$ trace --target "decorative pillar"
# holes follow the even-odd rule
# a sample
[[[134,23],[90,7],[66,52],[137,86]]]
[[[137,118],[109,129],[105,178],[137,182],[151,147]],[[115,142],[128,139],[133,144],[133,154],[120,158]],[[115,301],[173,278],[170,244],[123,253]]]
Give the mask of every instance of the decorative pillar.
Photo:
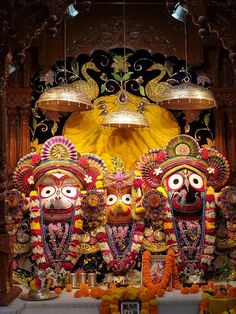
[[[20,142],[21,140],[20,147],[20,158],[30,152],[30,134],[29,125],[30,109],[29,104],[28,102],[28,106],[24,108],[20,108]]]
[[[30,109],[31,93],[31,89],[27,88],[9,88],[7,91],[6,103],[8,116],[9,125],[8,132],[8,144],[7,150],[9,158],[8,163],[9,169],[8,174],[11,175],[15,167],[17,162],[21,157],[30,152],[30,136],[29,123]]]
[[[18,160],[18,157],[17,150],[18,152],[17,143],[18,133],[17,135],[18,116],[17,109],[15,108],[8,108],[7,112],[8,120],[8,132],[7,151],[7,173],[9,178],[12,174]]]
[[[230,163],[231,169],[231,183],[232,185],[236,185],[236,110],[235,105],[236,97],[234,97],[234,101],[229,103],[226,109],[226,132],[227,138],[226,136],[227,146],[227,153],[228,159]]]
[[[227,158],[230,164],[231,170],[231,175],[229,184],[236,185],[236,110],[235,106],[236,100],[236,88],[221,88],[213,90],[216,97],[218,105],[218,110],[217,108],[215,117],[216,139],[216,146]]]
[[[5,223],[6,209],[5,198],[4,193],[6,189],[6,182],[7,178],[6,173],[6,118],[5,97],[6,77],[4,60],[0,61],[0,171],[0,225],[0,234],[5,231]]]
[[[213,89],[213,93],[217,101],[217,107],[214,112],[215,128],[215,143],[216,149],[220,152],[225,156],[226,156],[226,146],[225,121],[225,109],[224,111],[225,105],[225,91],[220,89]]]
[[[12,301],[13,301],[22,290],[21,288],[12,285],[12,267],[13,245],[8,231],[11,226],[7,218],[8,214],[5,193],[4,193],[7,189],[6,156],[6,129],[7,123],[5,98],[6,100],[6,81],[7,77],[6,70],[6,59],[7,51],[2,50],[0,56],[0,266],[0,306],[8,305]]]

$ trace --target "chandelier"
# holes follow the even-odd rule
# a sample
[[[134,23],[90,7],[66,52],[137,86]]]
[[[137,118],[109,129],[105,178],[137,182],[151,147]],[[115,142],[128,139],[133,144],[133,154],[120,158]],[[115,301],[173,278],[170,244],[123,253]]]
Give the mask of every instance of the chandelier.
[[[182,6],[178,4],[174,11],[172,15],[177,20],[184,22],[185,48],[185,60],[186,64],[185,73],[186,75],[181,84],[175,85],[177,86],[172,86],[161,95],[157,102],[157,104],[166,109],[179,110],[201,110],[215,108],[217,105],[216,100],[212,92],[208,89],[202,86],[195,84],[191,83],[191,76],[188,71],[188,67],[187,38],[186,15],[188,13],[187,8]]]
[[[126,108],[122,108],[122,109],[115,112],[107,113],[101,125],[104,126],[112,127],[117,128],[144,128],[149,127],[148,121],[147,120],[143,113],[139,112],[135,112],[130,110]],[[125,84],[125,89],[122,88],[120,93],[118,97],[119,102],[122,106],[126,105],[127,107],[129,100],[126,91],[126,86]],[[126,54],[126,33],[125,12],[125,0],[123,2],[123,27],[124,49],[124,57]]]
[[[64,81],[65,83],[55,87],[50,88],[42,93],[39,98],[36,102],[36,108],[40,108],[43,111],[71,112],[82,111],[92,109],[92,104],[90,100],[86,94],[68,84],[66,76],[66,15],[64,18]]]

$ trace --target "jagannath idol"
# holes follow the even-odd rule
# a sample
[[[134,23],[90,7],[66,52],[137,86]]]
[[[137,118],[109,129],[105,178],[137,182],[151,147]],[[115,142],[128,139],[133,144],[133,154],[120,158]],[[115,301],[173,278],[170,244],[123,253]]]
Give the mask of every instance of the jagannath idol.
[[[137,215],[139,202],[141,199],[141,191],[137,183],[137,179],[133,173],[123,169],[121,166],[116,167],[115,171],[104,175],[104,184],[106,204],[105,206],[106,216],[105,224],[97,230],[97,236],[103,257],[109,268],[115,275],[124,275],[136,264],[138,255],[142,246],[144,227],[144,221]]]
[[[109,171],[101,158],[92,154],[78,154],[73,144],[64,137],[54,137],[45,142],[40,154],[30,153],[19,161],[14,174],[14,181],[18,190],[30,196],[25,198],[25,209],[29,208],[32,252],[32,257],[37,269],[46,271],[47,276],[56,277],[57,282],[61,285],[70,271],[96,272],[99,283],[106,277],[107,281],[112,281],[114,277],[129,276],[132,269],[140,270],[141,256],[144,250],[165,255],[169,247],[173,249],[181,278],[183,282],[200,282],[204,274],[214,258],[216,226],[216,208],[220,209],[229,224],[235,208],[235,188],[227,187],[220,190],[229,177],[229,163],[217,150],[210,148],[201,148],[196,140],[186,135],[180,135],[171,139],[164,149],[152,149],[142,156],[138,162],[135,171],[125,170],[118,159],[113,159],[114,171]]]
[[[184,135],[180,135],[171,139],[168,143],[165,149],[152,149],[141,157],[137,166],[141,172],[146,196],[144,196],[144,205],[146,209],[150,208],[150,202],[145,204],[145,199],[151,195],[157,199],[155,207],[163,213],[163,229],[166,236],[166,245],[174,250],[176,259],[181,277],[183,282],[201,282],[201,279],[214,258],[215,242],[215,230],[216,202],[219,202],[219,194],[213,190],[219,191],[221,187],[225,184],[229,176],[229,165],[226,159],[217,150],[210,148],[200,148],[198,142],[190,136]]]
[[[96,184],[96,191],[88,191],[82,201],[83,214],[87,221],[84,225],[84,233],[81,238],[80,250],[87,259],[80,258],[77,267],[89,271],[96,269],[99,281],[103,280],[106,274],[106,281],[109,282],[124,276],[137,264],[138,256],[141,250],[143,240],[144,226],[144,220],[141,218],[143,209],[141,205],[141,181],[134,173],[124,169],[120,160],[116,158],[113,158],[114,171],[103,171],[103,175],[98,177]],[[104,206],[99,205],[91,206],[91,202],[101,204],[98,200],[101,195],[104,199]],[[99,264],[94,262],[94,256]]]
[[[82,189],[94,189],[96,180],[101,168],[105,167],[100,160],[93,155],[79,156],[74,146],[70,141],[63,137],[58,136],[50,139],[44,143],[40,154],[32,153],[28,154],[19,161],[14,174],[14,181],[18,189],[22,192],[30,195],[28,205],[30,213],[31,244],[32,248],[32,258],[36,264],[38,269],[45,270],[59,281],[65,277],[66,273],[72,269],[79,257],[80,237],[83,232],[83,214],[81,208]]]

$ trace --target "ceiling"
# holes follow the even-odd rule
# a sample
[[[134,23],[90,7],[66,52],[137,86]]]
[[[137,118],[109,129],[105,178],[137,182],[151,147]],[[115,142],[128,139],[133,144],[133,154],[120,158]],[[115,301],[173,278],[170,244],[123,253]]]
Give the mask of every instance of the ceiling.
[[[67,7],[75,1],[69,0],[1,0],[0,7],[0,38],[1,44],[0,51],[1,57],[5,55],[10,51],[16,64],[24,61],[25,55],[25,51],[31,46],[35,39],[46,33],[55,38],[60,28],[62,20]],[[222,0],[218,1],[210,0],[205,1],[197,0],[189,1],[180,1],[180,3],[188,8],[191,18],[193,22],[199,30],[199,34],[206,42],[209,37],[209,42],[220,41],[222,42],[223,47],[229,50],[232,63],[235,67],[236,61],[236,26],[235,22],[236,16],[236,1],[232,0]],[[163,10],[170,14],[178,1],[165,1],[161,0],[151,1],[144,1],[140,0],[130,1],[119,1],[99,0],[93,1],[83,0],[77,1],[76,5],[82,15],[88,22],[92,12],[117,10],[121,10],[125,7],[127,11],[132,11],[136,14],[154,10]],[[142,17],[138,19],[142,20]]]

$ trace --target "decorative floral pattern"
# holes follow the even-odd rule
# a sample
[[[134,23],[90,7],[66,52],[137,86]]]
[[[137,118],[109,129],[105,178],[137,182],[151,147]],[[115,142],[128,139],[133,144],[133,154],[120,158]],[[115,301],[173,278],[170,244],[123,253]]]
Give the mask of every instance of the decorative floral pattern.
[[[207,269],[214,257],[213,255],[214,251],[215,237],[215,211],[214,192],[213,188],[208,188],[206,195],[206,200],[204,206],[205,206],[204,217],[201,218],[203,223],[201,233],[201,240],[199,249],[198,260],[193,261],[195,271],[197,271],[200,278]],[[181,246],[179,246],[175,228],[171,207],[166,193],[165,192],[166,201],[164,211],[165,211],[164,226],[164,230],[166,234],[167,245],[172,248],[175,253],[176,259],[178,266],[179,270],[183,272],[185,267],[187,266],[186,261],[184,258],[184,255],[181,251]],[[197,274],[189,272],[191,273],[187,274],[192,276]],[[159,191],[163,191],[162,187]]]
[[[46,250],[46,242],[43,230],[40,209],[40,201],[37,192],[33,191],[30,195],[30,201],[31,209],[30,216],[31,220],[32,246],[32,251],[33,253],[32,258],[36,263],[40,270],[45,270],[47,274],[51,273],[55,271],[46,255],[45,248]],[[64,248],[67,253],[64,260],[61,262],[59,273],[64,275],[67,271],[71,270],[74,265],[79,257],[78,248],[80,243],[79,236],[82,232],[82,227],[81,212],[79,204],[79,200],[75,205],[74,217],[71,222],[72,228],[71,237],[68,242]],[[66,246],[69,248],[66,250]],[[54,266],[57,268],[55,264]]]
[[[132,225],[133,231],[132,236],[130,239],[130,246],[128,250],[119,257],[115,250],[109,242],[108,235],[106,231],[106,226],[102,226],[98,228],[96,236],[97,240],[98,240],[103,257],[107,264],[110,269],[115,273],[119,273],[127,270],[135,264],[138,254],[140,250],[143,238],[144,224],[141,220],[137,222],[133,222],[133,227]]]

